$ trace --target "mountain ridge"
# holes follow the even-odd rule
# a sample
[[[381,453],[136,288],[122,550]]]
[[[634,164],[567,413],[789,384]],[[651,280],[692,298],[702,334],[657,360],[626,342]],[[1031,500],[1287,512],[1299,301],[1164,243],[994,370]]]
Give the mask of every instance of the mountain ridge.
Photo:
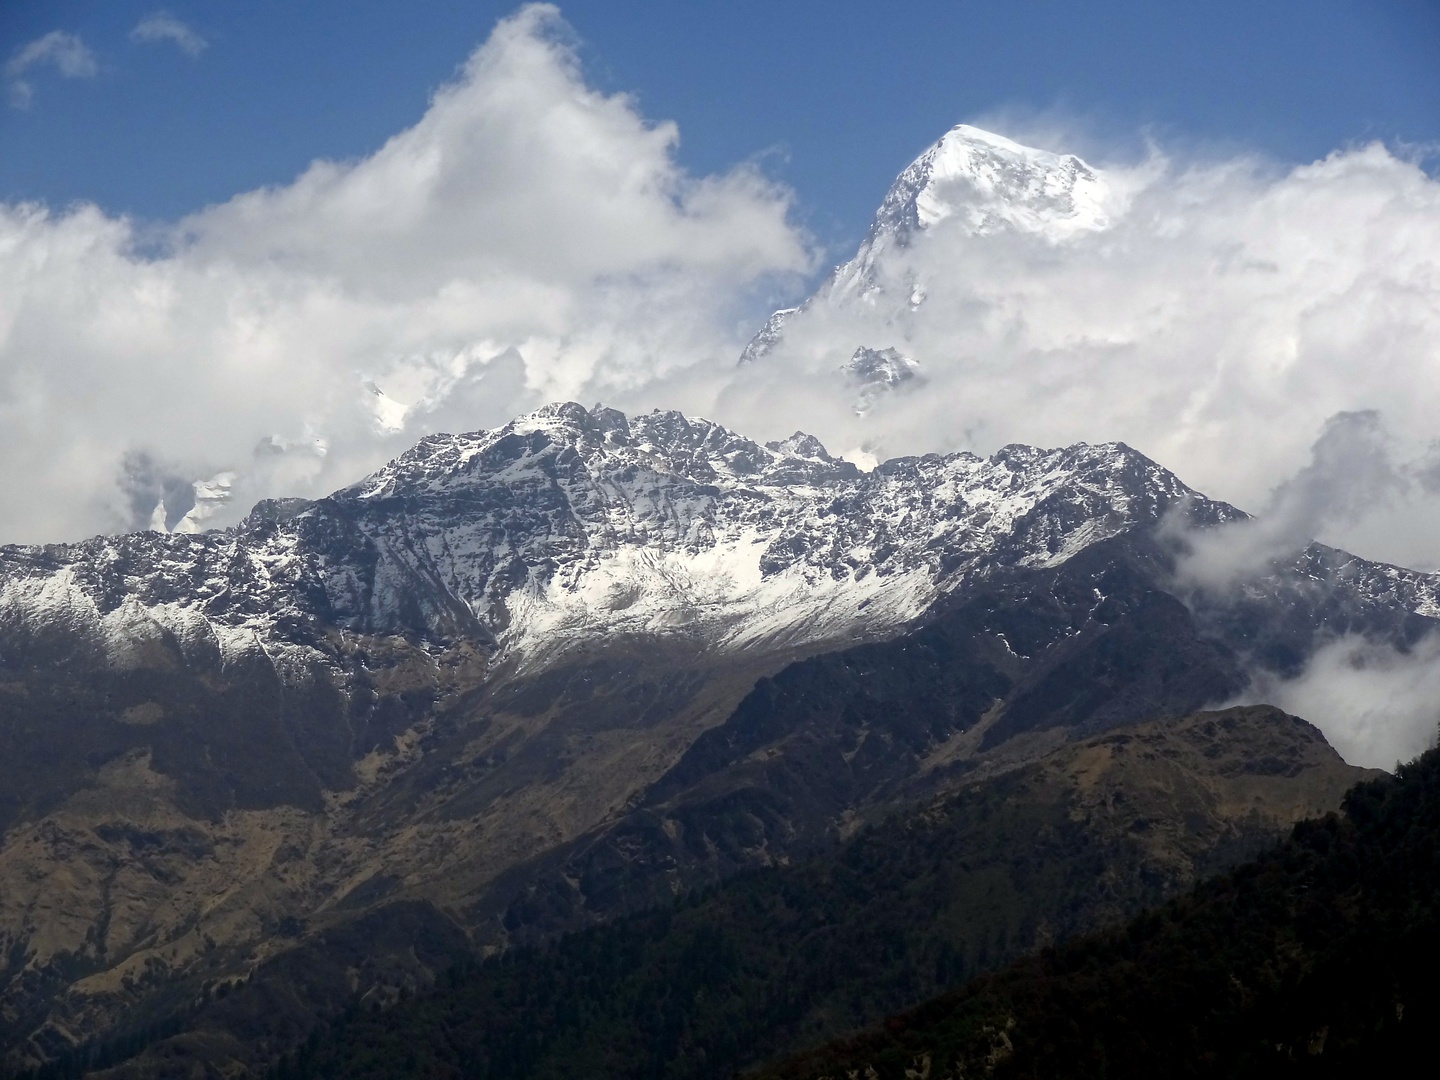
[[[997,748],[1022,758],[1123,722],[1190,711],[1243,690],[1247,656],[1284,673],[1335,631],[1369,632],[1404,644],[1433,626],[1440,579],[1319,549],[1207,607],[1177,599],[1167,525],[1183,514],[1199,528],[1242,518],[1123,444],[895,458],[866,473],[802,435],[764,445],[677,412],[633,417],[568,402],[484,433],[432,437],[367,479],[313,503],[267,503],[226,532],[96,538],[76,545],[0,549],[0,1029],[13,1060],[35,1062],[169,1000],[274,965],[298,973],[305,949],[355,950],[362,921],[393,907],[420,939],[504,946],[622,915],[661,896],[830,847],[857,825],[944,790]],[[440,952],[381,937],[356,994],[425,984]]]
[[[0,620],[94,629],[99,639],[133,639],[147,631],[146,617],[183,642],[207,642],[225,656],[283,638],[270,628],[318,620],[365,633],[410,633],[438,643],[457,637],[480,637],[504,655],[501,637],[530,618],[547,635],[608,610],[619,624],[638,621],[651,633],[693,609],[756,606],[758,618],[784,604],[819,611],[802,593],[828,590],[827,605],[853,590],[849,624],[866,604],[865,622],[887,629],[917,618],[954,571],[935,551],[982,561],[1017,520],[1038,512],[1072,480],[1091,518],[1081,534],[1068,534],[1063,513],[1037,527],[1033,551],[1005,553],[1004,558],[1050,560],[1124,525],[1132,510],[1145,517],[1185,497],[1213,520],[1234,518],[1234,510],[1202,499],[1169,473],[1120,444],[1046,451],[1012,445],[986,460],[967,453],[894,459],[865,474],[806,435],[762,446],[710,422],[662,412],[635,418],[572,404],[550,406],[487,433],[430,436],[370,477],[279,519],[266,505],[230,531],[189,535],[134,534],[67,545],[0,549]],[[644,579],[658,594],[658,609],[631,611],[637,598],[623,595],[627,580]],[[633,546],[653,561],[617,568],[605,560]]]

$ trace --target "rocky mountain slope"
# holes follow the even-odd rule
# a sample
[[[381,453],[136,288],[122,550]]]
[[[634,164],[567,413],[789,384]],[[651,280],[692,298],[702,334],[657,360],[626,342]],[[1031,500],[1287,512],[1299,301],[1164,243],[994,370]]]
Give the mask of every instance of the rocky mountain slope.
[[[1250,708],[1123,726],[1058,748],[1034,762],[1004,766],[994,755],[956,792],[866,830],[823,855],[767,873],[737,876],[718,887],[506,961],[453,971],[434,992],[380,1014],[354,1011],[294,1057],[282,1077],[537,1077],[727,1077],[781,1053],[879,1019],[1018,955],[1118,921],[1273,843],[1295,820],[1331,809],[1364,772],[1344,765],[1312,726],[1267,708]]]
[[[1412,641],[1433,625],[1440,582],[1319,548],[1237,593],[1190,605],[1177,596],[1163,522],[1210,528],[1239,517],[1122,444],[896,459],[864,473],[804,435],[763,446],[705,421],[665,412],[635,417],[572,405],[552,406],[493,431],[431,437],[374,475],[317,503],[263,505],[238,529],[190,535],[140,534],[0,553],[0,1035],[11,1063],[37,1063],[88,1039],[170,1018],[259,972],[304,973],[342,972],[255,1046],[281,1048],[327,1003],[426,982],[460,950],[536,939],[618,915],[743,869],[808,857],[899,808],[941,795],[1001,751],[1020,761],[1120,723],[1187,713],[1240,692],[1254,663],[1286,671],[1337,630]]]
[[[257,654],[324,655],[323,626],[371,636],[408,635],[436,646],[462,639],[483,644],[493,663],[533,669],[596,633],[689,638],[728,653],[848,639],[861,623],[879,637],[916,619],[941,592],[998,564],[1049,564],[1141,520],[1151,520],[1193,491],[1124,446],[1075,447],[1053,453],[1013,447],[987,461],[967,454],[899,460],[866,474],[804,435],[763,447],[713,424],[668,412],[636,417],[571,404],[547,408],[492,432],[429,438],[373,476],[316,504],[261,508],[238,530],[194,535],[142,534],[4,553],[0,609],[7,632],[6,658],[20,662],[61,638],[113,666],[126,666],[150,643],[168,641],[227,665]],[[1235,512],[1199,499],[1196,520],[1222,520]]]

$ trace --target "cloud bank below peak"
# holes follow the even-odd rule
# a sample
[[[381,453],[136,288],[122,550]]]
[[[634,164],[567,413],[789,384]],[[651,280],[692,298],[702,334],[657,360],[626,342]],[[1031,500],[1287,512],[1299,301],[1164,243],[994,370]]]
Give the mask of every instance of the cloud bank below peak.
[[[261,495],[321,493],[354,480],[438,425],[478,429],[551,399],[633,395],[685,365],[728,362],[748,333],[745,304],[756,292],[811,269],[808,238],[789,221],[790,194],[748,167],[696,178],[675,163],[675,125],[646,121],[630,99],[588,88],[556,8],[534,4],[501,21],[414,125],[359,162],[317,161],[292,183],[247,193],[188,217],[156,238],[92,205],[57,212],[35,204],[0,205],[0,509],[0,541],[49,541],[147,525],[154,514],[137,510],[136,459],[156,491],[228,473],[233,503],[209,523],[225,523]]]
[[[1119,439],[1154,457],[1208,494],[1254,510],[1277,502],[1271,493],[1308,465],[1312,444],[1337,414],[1366,414],[1388,434],[1396,461],[1429,459],[1440,392],[1440,185],[1417,164],[1374,144],[1337,151],[1321,161],[1287,170],[1256,158],[1198,161],[1168,157],[1159,148],[1140,164],[1089,170],[1098,191],[1119,194],[1086,229],[1029,228],[1018,214],[1008,226],[977,230],[963,206],[994,199],[988,177],[949,176],[929,190],[959,205],[894,243],[868,238],[861,254],[770,335],[776,339],[727,391],[726,407],[734,412],[777,410],[842,451],[858,447],[877,456],[963,448],[987,451],[1012,440],[1047,445]],[[1321,538],[1371,556],[1432,568],[1440,561],[1434,530],[1440,507],[1422,484],[1330,514],[1322,491],[1311,492]],[[917,378],[858,414],[842,370],[860,347],[895,350],[913,363]],[[1010,169],[1019,192],[1065,191],[1066,175],[1033,175],[1076,164],[1020,146]]]

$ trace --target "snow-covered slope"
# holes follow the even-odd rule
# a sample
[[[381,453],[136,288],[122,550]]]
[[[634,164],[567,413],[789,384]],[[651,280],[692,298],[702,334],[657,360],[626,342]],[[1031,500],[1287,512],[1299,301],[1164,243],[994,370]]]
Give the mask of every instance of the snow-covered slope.
[[[819,290],[800,306],[775,312],[742,353],[741,364],[757,361],[780,345],[787,323],[817,306],[843,306],[861,303],[912,311],[924,304],[929,291],[925,277],[908,264],[904,254],[938,227],[974,238],[1006,232],[1027,234],[1055,244],[1108,227],[1126,202],[1125,186],[1076,157],[1024,146],[999,135],[968,125],[955,126],[898,175],[882,202],[866,236],[853,258],[836,268]]]
[[[317,503],[261,507],[239,528],[194,535],[137,534],[0,552],[0,662],[13,663],[59,639],[84,641],[92,660],[122,667],[153,639],[223,662],[261,649],[273,659],[312,651],[330,631],[399,636],[438,648],[467,639],[528,670],[577,646],[635,635],[689,641],[717,655],[740,650],[784,651],[886,637],[921,617],[939,597],[1009,568],[1055,566],[1097,541],[1157,522],[1183,499],[1196,520],[1217,523],[1239,513],[1193,492],[1171,473],[1122,444],[1079,445],[1053,451],[1010,445],[987,460],[968,453],[895,459],[865,473],[801,433],[763,446],[705,420],[665,411],[634,417],[571,403],[546,407],[492,431],[430,437],[368,478]],[[1428,615],[1440,612],[1435,578],[1331,553],[1339,588],[1387,608]],[[1298,582],[1310,589],[1314,574],[1301,567]]]
[[[1059,242],[1081,232],[1106,228],[1115,196],[1105,175],[1073,155],[1062,155],[1021,145],[1001,136],[967,125],[958,125],[930,147],[898,176],[886,195],[856,256],[837,269],[822,295],[831,303],[876,289],[876,266],[889,252],[909,245],[942,222],[968,235],[979,236],[1011,229]],[[923,303],[923,283],[916,283],[922,291],[912,295],[912,302]]]
[[[1108,223],[1108,205],[1113,195],[1106,176],[1074,155],[1063,155],[1020,145],[1002,136],[967,125],[957,125],[902,172],[882,203],[875,225],[876,233],[886,229],[898,237],[954,217],[972,235],[1012,227],[1060,240],[1081,230],[1104,228]]]
[[[707,421],[665,411],[631,418],[609,409],[566,404],[543,408],[493,431],[433,436],[353,487],[299,508],[263,506],[240,528],[189,536],[146,533],[43,548],[9,548],[0,557],[0,648],[13,652],[53,630],[80,634],[117,663],[147,635],[164,635],[220,655],[258,648],[273,652],[317,641],[325,627],[442,643],[468,637],[527,665],[582,641],[632,634],[688,637],[717,650],[776,648],[883,636],[921,616],[940,594],[1003,566],[1041,566],[1064,560],[1088,544],[1157,518],[1179,499],[1192,498],[1212,520],[1234,512],[1193,495],[1176,477],[1123,445],[1077,446],[1057,451],[1010,446],[987,460],[968,454],[893,460],[866,474],[803,434],[763,446]]]

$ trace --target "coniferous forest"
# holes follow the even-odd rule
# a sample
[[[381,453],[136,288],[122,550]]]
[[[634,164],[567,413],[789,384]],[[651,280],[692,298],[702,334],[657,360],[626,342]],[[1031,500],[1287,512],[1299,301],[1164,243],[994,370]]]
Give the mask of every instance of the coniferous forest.
[[[791,1060],[761,1074],[774,1080],[853,1075],[953,1077],[979,1075],[1002,1077],[1342,1077],[1410,1075],[1425,1061],[1440,1006],[1434,975],[1440,956],[1440,751],[1432,750],[1389,777],[1361,783],[1345,799],[1344,813],[1302,823],[1281,847],[1117,929],[1044,951],[912,1011],[894,1016],[878,1029]]]

